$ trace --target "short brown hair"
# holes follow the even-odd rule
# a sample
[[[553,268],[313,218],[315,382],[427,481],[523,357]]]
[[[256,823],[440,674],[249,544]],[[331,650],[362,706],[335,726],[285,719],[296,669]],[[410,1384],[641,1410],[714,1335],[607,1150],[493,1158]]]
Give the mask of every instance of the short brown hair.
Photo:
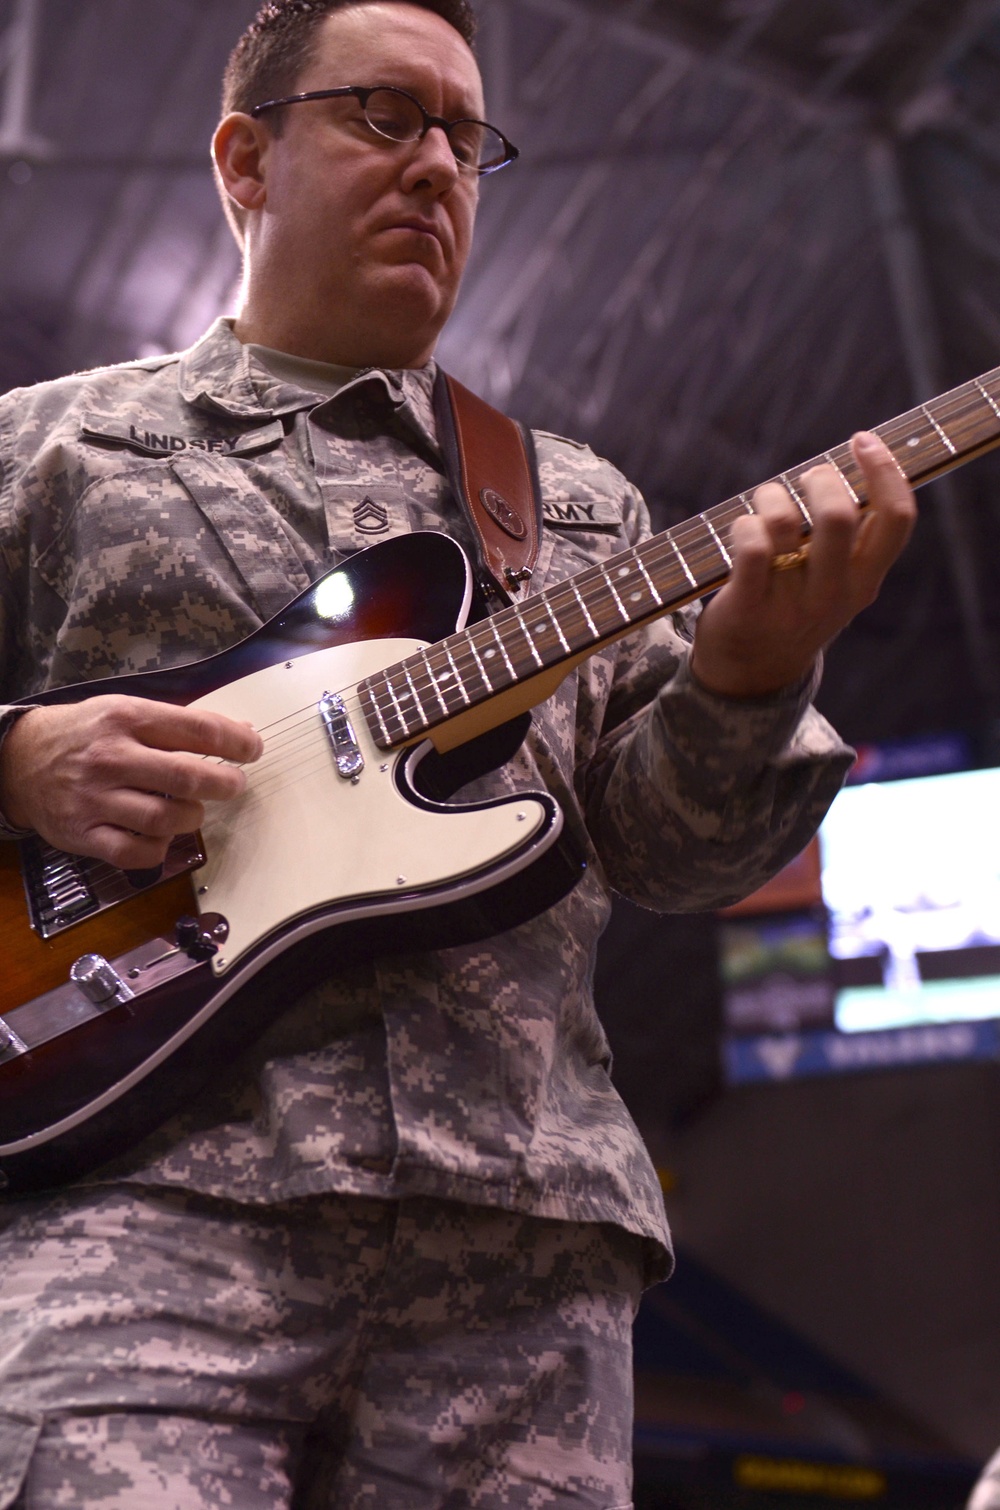
[[[266,0],[233,49],[223,77],[222,115],[235,111],[248,112],[256,105],[292,93],[298,79],[308,64],[315,35],[326,16],[336,11],[366,3],[366,0]],[[454,27],[471,47],[475,37],[476,19],[469,0],[407,0],[413,4],[436,13]],[[281,123],[279,118],[271,125],[276,134],[280,133]]]

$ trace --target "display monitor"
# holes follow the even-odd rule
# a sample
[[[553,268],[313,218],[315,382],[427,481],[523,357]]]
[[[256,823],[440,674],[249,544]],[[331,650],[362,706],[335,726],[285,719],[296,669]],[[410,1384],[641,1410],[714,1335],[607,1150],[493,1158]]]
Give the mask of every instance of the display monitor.
[[[991,768],[848,786],[836,799],[821,829],[822,893],[829,915],[829,944],[836,981],[835,1021],[841,1031],[854,1032],[924,1023],[1000,1017],[1000,768]]]

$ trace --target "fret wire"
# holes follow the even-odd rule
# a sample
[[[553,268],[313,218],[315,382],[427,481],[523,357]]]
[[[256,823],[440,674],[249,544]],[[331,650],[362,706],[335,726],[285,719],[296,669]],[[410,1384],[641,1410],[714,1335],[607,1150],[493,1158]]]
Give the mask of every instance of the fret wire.
[[[646,568],[640,553],[639,547],[633,547],[632,554],[647,584],[649,590],[654,600],[659,606],[663,607],[663,600],[660,594],[656,588],[650,575]]]
[[[683,554],[674,539],[670,541],[682,564],[686,578],[691,587],[700,593],[709,590],[710,584],[719,580],[719,565],[720,553],[718,548],[711,544],[698,543],[695,549],[689,549]]]
[[[699,590],[699,581],[687,565],[688,564],[674,541],[665,542],[671,551],[670,555],[653,561],[653,565],[659,566],[666,577],[671,591],[676,587],[679,594],[686,594],[690,589]],[[679,559],[681,563],[680,571],[677,565]]]
[[[702,519],[712,536],[714,541],[728,568],[732,569],[732,559],[716,530],[704,512],[697,517]]]
[[[544,669],[544,663],[540,655],[528,626],[524,621],[519,610],[515,607],[514,617],[527,643],[530,652],[540,669]]]
[[[423,726],[428,727],[430,722],[410,673],[408,662],[404,661],[401,665],[406,681],[416,705]]]
[[[788,473],[784,472],[780,476],[780,481],[786,488],[801,513],[807,527],[811,530],[813,526],[813,521],[804,500],[791,480]]]
[[[404,734],[410,732],[408,723],[397,698],[391,678],[386,675],[385,685],[393,704],[398,722],[401,730]]]
[[[672,527],[665,534],[669,536],[672,543],[683,543],[687,549],[698,545],[706,548],[709,552],[713,552],[712,527],[709,518],[699,514]],[[705,511],[705,515],[718,515],[724,510],[718,505]]]
[[[697,588],[699,584],[690,569],[685,558],[681,552],[671,530],[666,533],[666,538],[669,544],[672,548],[690,584],[693,588]]]
[[[977,390],[977,380],[968,383],[926,406],[933,417],[938,416],[943,426],[945,421],[960,423],[965,416],[974,417],[981,408],[980,396]]]
[[[963,392],[952,395],[946,404],[937,406],[943,425],[945,421],[953,434],[961,435],[971,429],[971,438],[974,443],[979,439],[984,438],[982,400],[975,383],[969,383]],[[986,434],[991,435],[996,433],[991,418],[988,422],[990,427]]]
[[[569,654],[571,650],[553,606],[549,600],[547,595],[542,595],[541,600],[544,604],[547,610],[552,623],[564,651]]]
[[[368,685],[367,689],[369,696],[370,703],[374,710],[378,722],[379,728],[384,739],[389,740],[391,736],[383,718],[378,699],[375,695],[373,687]]]
[[[631,618],[624,606],[618,593],[606,570],[602,568],[601,575],[603,579],[610,591],[621,616],[626,623],[631,623]]]
[[[705,511],[709,519],[714,521],[720,529],[730,529],[737,519],[743,517],[744,510],[741,506],[740,498],[735,498],[728,500]],[[756,517],[755,513],[751,508],[749,512],[752,517]]]
[[[493,634],[509,673],[513,681],[517,682],[519,678],[509,657],[503,640],[492,617],[487,622]]]
[[[465,685],[464,677],[460,672],[449,647],[445,644],[443,648],[455,679],[455,683],[467,707],[471,705],[471,700]]]
[[[834,458],[831,451],[824,452],[824,458],[829,464],[833,466],[844,483],[851,498],[856,505],[861,506],[861,499],[841,466]]]
[[[659,609],[668,606],[663,594],[680,593],[685,583],[696,592],[716,578],[718,556],[731,568],[726,530],[738,513],[756,513],[746,492],[622,554],[617,563],[607,563],[555,587],[535,604],[546,620],[532,625],[517,607],[489,622],[489,631],[512,679],[519,679],[502,633],[516,626],[525,637],[533,661],[540,668],[558,655],[556,640],[566,656],[583,645],[583,627],[596,642],[613,631],[612,625],[601,631],[587,603],[597,612],[598,591],[610,594],[609,605],[626,624],[641,618],[641,610],[631,614],[622,596],[641,603],[640,586]],[[879,427],[876,432],[885,440],[902,471],[901,456],[912,455],[917,476],[926,457],[942,445],[956,457],[970,432],[975,438],[985,402],[993,419],[1000,421],[1000,404],[979,378],[936,401],[933,411],[925,404]],[[487,694],[497,690],[472,631],[465,631],[441,646],[464,706],[470,706],[476,694],[468,691],[466,676],[476,671]],[[391,678],[378,691],[372,681],[364,684],[362,705],[372,713],[383,738],[389,741],[391,718],[407,733],[412,715],[404,713]],[[822,459],[834,467],[852,499],[860,507],[865,501],[853,479],[852,456],[845,446],[823,453]],[[809,527],[813,521],[797,485],[801,471],[779,476]],[[435,696],[446,715],[450,710],[446,692],[425,652],[419,653]],[[429,723],[427,710],[405,663],[392,674],[404,676],[424,726]],[[957,446],[948,431],[962,437]],[[903,449],[911,438],[918,443]]]
[[[975,385],[984,398],[997,419],[1000,420],[1000,408],[979,379],[975,379]]]
[[[950,439],[937,421],[931,413],[926,405],[920,405],[921,411],[928,419],[953,457],[956,453],[956,449]]]
[[[579,611],[584,624],[592,640],[597,641],[601,639],[602,635],[579,589],[581,583],[585,589],[593,588],[600,579],[598,568],[594,567],[576,579],[569,579],[555,586],[546,596],[555,623],[559,617],[557,613],[565,613],[570,610]],[[574,648],[582,646],[584,640],[579,640]],[[570,630],[575,636],[577,631]]]
[[[608,563],[595,565],[575,578],[569,579],[562,585],[570,588],[583,614],[590,632],[597,641],[610,631],[610,626],[606,629],[600,628],[591,613],[587,602],[579,590],[582,586],[596,614],[601,610],[598,592],[609,592],[614,598],[614,590],[607,577],[605,567]]]
[[[474,658],[485,686],[491,694],[496,690],[486,671],[484,664],[479,655],[473,635],[470,632],[467,637],[467,642]]]
[[[918,420],[916,432],[913,422],[902,425],[897,421],[887,423],[876,431],[887,445],[900,472],[909,482],[910,478],[905,462],[917,460],[926,455],[936,456],[940,449],[937,437],[939,432],[944,438],[944,442],[951,454],[955,454],[955,448],[936,422],[922,408],[903,418],[909,421]],[[931,429],[920,433],[918,416],[923,414]],[[919,475],[920,467],[915,467],[915,472]],[[905,452],[903,448],[903,437],[905,437]]]
[[[685,575],[689,575],[689,569],[697,557],[703,562],[716,561],[720,551],[713,537],[717,533],[708,521],[704,521],[704,528],[700,527],[695,519],[673,527],[666,533],[670,544],[686,561]]]
[[[445,715],[449,715],[451,711],[448,706],[429,662],[426,649],[422,649],[418,653],[426,669],[433,691]]]
[[[962,392],[951,395],[947,404],[938,407],[943,419],[948,421],[953,433],[961,435],[968,430],[972,431],[971,439],[984,438],[982,412],[984,396],[995,418],[1000,418],[1000,410],[991,399],[987,390],[977,380],[967,385]],[[996,434],[991,420],[991,428],[988,434]]]
[[[622,561],[615,573],[623,592],[627,595],[628,603],[641,604],[649,590],[647,583],[642,580],[643,573],[635,556],[634,547],[629,553],[632,561]],[[642,615],[637,608],[635,612],[626,610],[629,624],[635,624]]]
[[[599,639],[600,637],[597,627],[592,618],[575,582],[571,581],[570,585],[582,611],[586,622],[591,632],[595,639]]]

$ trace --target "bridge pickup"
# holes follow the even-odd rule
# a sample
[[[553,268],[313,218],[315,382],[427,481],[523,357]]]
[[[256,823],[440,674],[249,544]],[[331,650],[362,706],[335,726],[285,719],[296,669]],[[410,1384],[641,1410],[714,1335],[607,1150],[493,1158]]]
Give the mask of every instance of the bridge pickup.
[[[357,777],[364,768],[364,760],[342,697],[325,692],[317,705],[330,741],[339,775],[347,781]]]

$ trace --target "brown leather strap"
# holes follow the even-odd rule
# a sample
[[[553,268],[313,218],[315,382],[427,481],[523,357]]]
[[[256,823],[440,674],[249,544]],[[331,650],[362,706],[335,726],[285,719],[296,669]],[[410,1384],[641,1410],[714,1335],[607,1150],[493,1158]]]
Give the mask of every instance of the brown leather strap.
[[[530,578],[539,552],[541,533],[541,499],[530,433],[439,369],[434,396],[439,440],[452,487],[465,509],[479,547],[482,568],[488,578],[486,585],[504,592],[515,591]]]

